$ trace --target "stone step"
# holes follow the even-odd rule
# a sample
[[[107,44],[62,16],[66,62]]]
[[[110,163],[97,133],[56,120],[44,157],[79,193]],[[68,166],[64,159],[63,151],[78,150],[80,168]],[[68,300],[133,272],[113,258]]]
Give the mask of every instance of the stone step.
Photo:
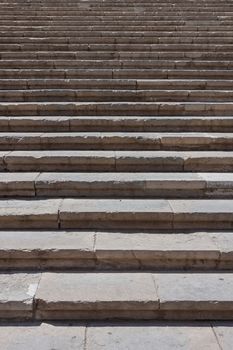
[[[150,90],[144,89],[136,90],[98,89],[70,89],[55,88],[51,89],[38,89],[16,90],[11,89],[9,90],[0,90],[0,102],[41,102],[59,102],[64,101],[65,103],[69,102],[87,102],[85,101],[94,102],[92,101],[101,102],[128,102],[132,101],[133,103],[140,102],[199,102],[232,102],[233,98],[233,90],[164,90]]]
[[[61,173],[19,173],[15,172],[11,173],[0,173],[0,197],[80,197],[117,198],[121,197],[136,198],[205,198],[233,198],[233,173],[135,173]]]
[[[1,229],[67,229],[113,230],[125,230],[137,232],[141,230],[172,230],[172,232],[182,230],[231,230],[233,227],[233,200],[229,199],[172,199],[168,200],[162,199],[68,199],[29,199],[19,200],[13,199],[0,201],[0,219]]]
[[[154,52],[161,51],[184,52],[188,51],[197,52],[207,51],[226,52],[233,52],[233,45],[231,44],[200,44],[190,43],[192,44],[180,43],[173,43],[167,44],[163,43],[159,44],[141,44],[143,43],[135,44],[134,43],[128,44],[121,44],[115,43],[111,44],[105,43],[101,44],[101,43],[96,44],[94,43],[82,43],[78,44],[49,44],[39,44],[38,51],[91,51],[133,51]],[[9,51],[14,52],[21,51],[32,51],[37,49],[36,44],[26,44],[22,45],[16,44],[0,44],[1,51]],[[4,30],[1,27],[0,25],[0,30]]]
[[[0,317],[9,319],[15,316],[22,319],[53,320],[110,319],[138,319],[195,320],[199,319],[214,320],[232,320],[233,303],[231,289],[233,282],[233,273],[150,273],[140,272],[136,273],[108,272],[96,273],[92,272],[78,273],[44,273],[28,273],[0,274],[0,280],[3,287],[1,292],[0,309]]]
[[[17,65],[19,60],[47,60],[60,64],[62,60],[68,60],[67,64],[71,64],[74,60],[85,61],[92,60],[93,65],[95,61],[100,61],[111,60],[114,66],[116,60],[123,64],[127,64],[129,59],[136,63],[140,66],[140,61],[146,59],[148,60],[147,64],[161,65],[161,64],[170,66],[173,59],[178,60],[176,63],[178,67],[183,64],[189,65],[187,64],[208,65],[211,61],[214,68],[221,68],[221,64],[223,65],[228,63],[228,69],[231,68],[230,62],[233,57],[233,53],[229,52],[214,52],[209,50],[201,51],[185,51],[187,52],[177,51],[146,51],[144,52],[135,50],[134,47],[139,44],[130,43],[126,44],[126,40],[120,40],[125,43],[118,45],[128,45],[128,50],[110,50],[100,51],[96,50],[85,51],[69,49],[64,46],[64,50],[56,51],[48,51],[46,48],[43,52],[40,47],[36,51],[36,45],[32,45],[30,51],[2,51],[0,55],[1,56],[2,64],[5,64],[5,60],[8,64],[12,63],[10,61],[14,60]],[[104,39],[105,42],[112,41],[111,37]]]
[[[105,4],[79,4],[77,7],[77,3],[73,4],[66,4],[66,6],[59,4],[29,4],[31,5],[16,3],[1,3],[3,13],[8,12],[12,8],[12,15],[18,12],[22,13],[24,9],[26,13],[25,17],[30,12],[39,13],[43,12],[44,17],[49,17],[51,12],[55,16],[59,13],[60,15],[63,9],[66,12],[73,12],[69,15],[74,17],[74,12],[80,12],[85,13],[89,16],[97,14],[102,10],[102,16],[110,12],[121,12],[122,16],[128,14],[138,16],[147,14],[149,16],[155,15],[156,16],[182,16],[181,10],[184,9],[184,17],[189,15],[198,14],[198,10],[202,16],[206,15],[206,17],[211,19],[218,15],[223,15],[230,16],[232,12],[232,3],[206,3],[200,2],[192,6],[184,2],[176,5],[169,3],[162,2],[152,3],[130,4],[116,3],[111,3]],[[47,14],[45,11],[47,8]],[[167,14],[165,13],[167,8]]]
[[[83,44],[151,44],[149,45],[158,44],[172,44],[176,43],[179,44],[183,43],[190,44],[205,44],[209,45],[212,44],[216,45],[221,44],[231,44],[232,42],[231,38],[227,36],[224,38],[217,36],[196,36],[195,33],[193,35],[181,36],[176,36],[168,37],[164,35],[160,36],[143,36],[138,34],[138,36],[122,36],[119,34],[114,37],[106,35],[96,36],[96,32],[88,36],[66,38],[68,37],[54,37],[28,38],[4,37],[0,38],[1,47],[5,49],[1,53],[1,57],[5,57],[8,52],[13,54],[17,52],[20,53],[19,50],[30,53],[30,51],[51,51],[48,45],[58,45],[63,48],[67,47],[67,51],[72,51],[72,45]],[[178,52],[173,51],[169,54],[180,56],[187,54],[196,54],[193,51],[187,52],[178,51]],[[146,52],[141,51],[140,54],[150,57],[156,57],[156,51]],[[219,53],[209,50],[208,51],[209,55],[220,55]],[[223,56],[228,55],[231,59],[233,54],[229,53],[220,52]],[[205,51],[197,51],[196,55],[204,55]],[[56,49],[58,53],[60,52]]]
[[[173,25],[165,26],[167,25],[151,26],[132,26],[119,26],[115,25],[108,26],[107,29],[105,25],[85,26],[76,26],[65,28],[61,28],[58,26],[54,26],[38,27],[37,30],[33,30],[29,27],[21,27],[17,28],[8,26],[0,26],[0,35],[9,36],[9,31],[14,36],[20,36],[33,37],[37,31],[36,37],[37,36],[41,37],[46,36],[62,36],[66,35],[69,36],[72,32],[71,36],[75,36],[80,35],[80,32],[86,31],[89,37],[93,31],[99,32],[103,34],[104,31],[109,32],[118,32],[118,36],[122,32],[129,31],[154,33],[159,36],[159,32],[170,31],[174,31],[186,33],[191,31],[194,32],[200,32],[204,33],[209,32],[220,32],[223,37],[225,32],[232,31],[232,24],[230,25],[223,25],[219,26],[209,25],[207,26],[193,25]],[[47,35],[43,33],[46,29]]]
[[[51,67],[49,61],[42,61],[45,63],[45,67],[37,68],[0,68],[0,79],[49,79],[113,79],[114,82],[117,79],[138,79],[142,80],[169,79],[173,80],[178,79],[185,80],[190,79],[201,80],[205,79],[212,80],[233,80],[233,69],[183,69],[179,68],[173,69],[158,69],[128,68],[123,68],[119,69],[115,68],[81,68],[68,68],[56,67],[58,68]],[[20,64],[25,65],[23,59]],[[38,62],[35,61],[29,61],[34,64]],[[90,59],[90,67],[92,61]],[[29,64],[27,60],[25,64]]]
[[[144,9],[140,6],[141,7],[129,6],[124,6],[123,9],[118,7],[119,5],[104,7],[104,6],[92,8],[85,7],[77,9],[77,6],[56,7],[56,9],[53,7],[23,7],[19,5],[18,7],[14,6],[2,6],[2,13],[6,15],[10,15],[25,14],[25,16],[34,16],[37,14],[40,16],[54,16],[58,15],[62,16],[63,14],[68,15],[82,15],[105,16],[110,14],[127,15],[132,15],[132,11],[137,15],[150,15],[152,14],[157,15],[180,14],[183,9],[184,15],[196,13],[199,11],[203,14],[207,14],[210,19],[217,14],[222,15],[230,15],[233,11],[232,5],[224,4],[218,4],[218,6],[212,4],[212,6],[203,6],[203,3],[191,8],[184,3],[177,7],[174,12],[174,6],[169,6],[164,4],[160,4],[160,11],[158,11],[158,7],[155,3],[154,6],[146,6],[143,4]]]
[[[7,345],[9,350],[13,350],[29,349],[40,350],[44,347],[58,350],[69,349],[84,350],[83,345],[86,344],[88,350],[115,349],[121,344],[123,349],[132,350],[140,350],[146,345],[150,348],[158,349],[162,344],[164,350],[172,350],[181,348],[183,345],[187,350],[195,347],[205,349],[220,350],[219,344],[223,350],[231,350],[233,334],[233,328],[231,323],[227,321],[223,322],[201,322],[189,321],[188,323],[180,322],[175,323],[166,321],[160,322],[149,321],[135,322],[131,321],[117,322],[112,321],[107,324],[100,321],[91,324],[86,322],[78,323],[73,322],[39,323],[13,324],[9,323],[0,328],[0,345],[2,349]],[[11,338],[14,347],[8,345]]]
[[[51,39],[54,43],[58,42],[59,44],[61,40],[65,40],[66,43],[76,43],[80,39],[85,38],[89,41],[89,38],[96,38],[96,40],[100,40],[102,38],[108,39],[109,38],[118,40],[119,39],[124,38],[128,40],[133,39],[158,40],[162,40],[168,38],[182,38],[186,39],[191,38],[195,39],[198,38],[208,41],[208,39],[216,38],[220,39],[224,36],[223,41],[225,37],[226,38],[232,37],[232,30],[222,32],[210,31],[211,32],[205,31],[187,31],[183,32],[178,30],[174,32],[165,30],[160,32],[156,31],[147,32],[143,31],[135,31],[125,30],[124,32],[114,31],[104,31],[99,32],[91,31],[78,31],[80,38],[77,38],[77,32],[73,31],[65,31],[62,36],[60,32],[53,33],[55,31],[45,32],[37,31],[33,32],[32,36],[18,35],[17,32],[11,32],[10,38],[8,31],[1,32],[0,42],[5,43],[11,43],[11,39],[13,43],[20,44],[21,42],[25,43],[33,43],[33,41],[39,42],[51,42]]]
[[[47,116],[43,117],[36,116],[32,117],[3,117],[0,118],[0,132],[33,132],[37,129],[37,132],[85,132],[87,129],[90,133],[95,131],[104,132],[185,132],[233,132],[233,117],[224,117],[220,116],[216,117],[208,117],[204,116],[198,117],[169,117],[165,116],[159,117],[147,117],[141,116],[137,117],[131,116],[117,117],[109,116],[93,117],[83,116],[77,117],[71,116],[51,117]]]
[[[211,274],[196,273],[192,274],[185,273],[181,274],[170,273],[166,274],[136,273],[138,274],[104,273],[95,274],[91,273],[67,274],[43,273],[35,297],[37,302],[36,319],[50,319],[105,318],[119,318],[174,319],[232,319],[232,312],[233,304],[230,286],[233,284],[233,277],[231,273],[222,275],[217,273]],[[140,288],[141,284],[145,287]]]
[[[22,90],[45,89],[83,89],[92,90],[96,89],[115,90],[155,90],[167,89],[172,90],[201,90],[199,91],[207,90],[212,92],[216,90],[231,90],[233,85],[233,80],[219,80],[197,79],[193,80],[183,79],[149,79],[145,80],[141,79],[140,80],[132,79],[1,79],[0,82],[1,90],[15,90],[19,89]]]
[[[0,60],[0,69],[26,69],[30,72],[31,69],[37,69],[41,70],[46,69],[62,69],[69,70],[69,71],[65,78],[71,78],[70,71],[74,70],[78,77],[78,73],[81,72],[80,78],[88,78],[89,67],[92,66],[92,70],[97,70],[100,77],[105,79],[106,77],[100,74],[104,66],[110,71],[110,75],[106,78],[120,78],[124,77],[129,78],[148,79],[150,69],[154,68],[155,72],[151,75],[151,79],[158,78],[175,78],[186,79],[186,74],[192,78],[190,71],[194,70],[194,76],[200,79],[209,77],[208,70],[215,80],[219,76],[224,79],[227,74],[229,79],[232,79],[232,73],[233,63],[230,61],[218,61],[196,60],[189,59],[176,61],[166,60],[168,61],[156,60],[150,60],[146,61],[142,59],[136,59],[132,60],[128,59],[113,59],[109,60],[97,59],[98,60],[89,59],[78,60],[72,59],[68,60],[64,59],[51,60],[39,59],[17,59],[15,60]],[[169,71],[174,72],[177,77],[169,76]],[[116,72],[116,77],[114,74],[114,69]],[[90,77],[95,78],[95,74]],[[147,70],[147,74],[143,73]],[[185,72],[182,74],[182,69]]]
[[[221,150],[219,151],[233,150],[233,133],[189,133],[175,132],[171,133],[133,132],[87,132],[39,133],[32,132],[28,133],[0,133],[0,150],[83,150],[146,150],[169,150],[173,151],[186,150],[197,150],[204,151]]]
[[[80,116],[141,116],[145,115],[150,116],[202,116],[216,116],[220,115],[225,116],[231,116],[232,114],[233,102],[27,102],[23,103],[13,102],[2,102],[0,105],[0,116]]]
[[[96,16],[96,17],[91,16],[83,18],[82,16],[70,17],[72,16],[65,16],[64,18],[58,17],[48,18],[41,16],[41,19],[37,18],[32,19],[30,18],[17,19],[10,17],[9,19],[3,18],[1,20],[1,25],[3,26],[26,27],[41,27],[42,25],[49,26],[59,26],[66,28],[70,26],[75,26],[78,20],[78,25],[87,25],[88,20],[92,20],[90,25],[101,25],[105,23],[108,25],[132,25],[132,17],[124,17],[116,16],[100,17]],[[231,25],[233,20],[233,15],[224,16],[224,19],[219,18],[219,16],[215,16],[201,15],[196,14],[191,16],[187,15],[182,16],[171,16],[163,17],[155,15],[153,18],[138,17],[134,17],[134,25],[161,25],[165,24],[172,25],[187,25],[185,24],[199,25],[203,21],[205,25],[215,25],[217,19],[220,25]]]
[[[206,15],[198,17],[198,15],[186,18],[186,16],[182,17],[175,16],[170,18],[163,18],[155,16],[153,20],[152,19],[138,18],[134,18],[133,26],[145,26],[149,25],[153,26],[168,25],[179,25],[177,26],[186,25],[216,25],[216,19],[220,25],[232,25],[233,20],[233,16],[224,17],[224,19],[217,17],[210,17]],[[41,28],[41,26],[52,26],[56,27],[59,26],[66,29],[70,27],[75,27],[78,19],[78,26],[88,26],[88,19],[91,19],[86,17],[81,19],[77,16],[78,17],[68,20],[63,18],[44,19],[38,20],[15,20],[13,19],[9,20],[1,19],[1,26],[5,27],[6,26],[12,28],[23,27],[27,27]],[[116,17],[111,20],[111,18],[104,18],[92,17],[91,25],[93,26],[106,24],[108,26],[115,25],[113,26],[124,25],[122,26],[132,25],[132,21],[129,19]]]
[[[64,271],[68,269],[111,270],[157,270],[198,270],[202,271],[225,270],[232,270],[233,264],[233,232],[225,232],[165,233],[136,233],[77,231],[64,231],[0,231],[0,270],[35,270],[33,271],[53,269]]]
[[[233,172],[233,152],[225,151],[182,151],[113,151],[74,151],[65,150],[49,151],[10,151],[0,152],[0,169],[3,171],[14,171],[25,172],[49,171],[70,172],[74,171],[89,172],[110,172],[114,171],[121,172],[206,172]]]

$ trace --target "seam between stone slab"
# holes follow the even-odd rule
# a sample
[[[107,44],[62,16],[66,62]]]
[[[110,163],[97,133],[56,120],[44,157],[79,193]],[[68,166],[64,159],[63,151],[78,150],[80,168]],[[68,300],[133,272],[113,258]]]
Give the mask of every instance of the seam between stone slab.
[[[88,336],[88,327],[89,329],[88,323],[85,324],[84,337],[83,350],[88,350],[87,344]]]
[[[57,222],[58,230],[61,230],[61,220],[62,222],[60,212],[64,201],[64,197],[63,199],[60,199],[60,202],[58,207],[57,216]]]
[[[32,302],[32,319],[35,320],[36,320],[36,315],[37,305],[36,294],[39,287],[40,281],[41,283],[42,273],[40,273],[39,276],[39,278],[36,290],[33,297]]]
[[[218,345],[220,350],[224,350],[224,348],[222,347],[217,334],[215,331],[215,328],[213,323],[211,321],[210,323],[210,327],[213,333],[216,340],[217,344]]]
[[[2,159],[3,163],[3,167],[5,171],[8,171],[9,170],[8,167],[7,157],[13,152],[15,152],[11,150],[11,151],[5,153]]]
[[[34,179],[33,183],[35,195],[35,197],[39,197],[38,194],[37,181],[42,174],[42,172],[38,172],[38,174]]]
[[[172,217],[171,222],[171,227],[174,231],[174,229],[175,223],[174,225],[175,217],[175,211],[172,205],[172,204],[168,198],[167,200],[166,200],[171,210]]]
[[[216,261],[216,265],[215,267],[218,272],[219,265],[221,264],[223,255],[223,251],[222,251],[220,246],[216,243],[218,242],[215,242],[213,236],[210,235],[210,233],[207,233],[208,237],[214,246],[215,246],[218,253],[218,260]]]
[[[207,178],[206,180],[203,176],[202,178],[202,173],[198,172],[196,174],[200,179],[200,180],[204,182],[205,186],[204,190],[204,194],[206,195],[208,190],[208,183]]]

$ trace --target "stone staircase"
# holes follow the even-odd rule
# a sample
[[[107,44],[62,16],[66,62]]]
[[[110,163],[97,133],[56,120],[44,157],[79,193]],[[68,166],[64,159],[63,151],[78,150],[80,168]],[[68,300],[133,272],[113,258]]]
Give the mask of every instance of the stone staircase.
[[[233,275],[233,3],[229,0],[126,0],[10,0],[0,0],[0,271],[0,348],[4,350],[40,350],[61,349],[96,350],[101,349],[132,350],[143,349],[232,350],[233,331]]]

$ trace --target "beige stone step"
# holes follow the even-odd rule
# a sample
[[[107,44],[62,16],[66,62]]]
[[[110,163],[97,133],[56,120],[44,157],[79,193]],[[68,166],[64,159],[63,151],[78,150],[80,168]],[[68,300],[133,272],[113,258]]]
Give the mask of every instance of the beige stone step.
[[[145,115],[150,116],[200,116],[204,115],[209,116],[231,116],[232,114],[233,102],[20,102],[0,102],[0,116],[83,116],[141,116]]]
[[[232,102],[233,98],[233,90],[186,90],[136,90],[98,89],[83,89],[79,90],[73,89],[66,89],[64,90],[60,88],[48,89],[40,88],[42,89],[12,90],[14,89],[6,90],[0,90],[0,100],[3,102],[48,102],[81,102],[90,102],[94,101],[99,102],[143,102],[199,102]]]
[[[64,199],[59,212],[60,224],[61,228],[102,229],[109,229],[114,227],[114,229],[136,230],[143,229],[176,229],[231,229],[233,226],[233,216],[232,212],[233,206],[233,201],[229,200],[149,200],[131,199],[119,200],[101,199],[97,200],[93,199]]]
[[[232,30],[222,32],[210,31],[211,32],[205,31],[200,32],[196,31],[172,31],[166,30],[158,32],[156,31],[147,32],[141,31],[135,31],[125,30],[124,32],[112,31],[104,31],[104,30],[100,32],[88,31],[79,31],[80,37],[88,39],[89,38],[96,38],[98,41],[98,38],[111,38],[118,39],[125,38],[129,40],[136,38],[144,39],[147,40],[148,38],[153,39],[162,40],[167,37],[172,38],[202,38],[207,40],[209,38],[222,38],[224,33],[224,37],[228,38],[232,36]],[[11,36],[9,38],[9,32],[6,31],[2,31],[0,41],[5,43],[9,40],[10,44],[12,39],[15,43],[26,42],[29,38],[32,43],[34,39],[40,42],[45,42],[53,40],[54,44],[57,41],[64,40],[68,43],[72,43],[77,42],[77,35],[76,37],[77,32],[73,31],[65,31],[63,34],[58,32],[54,33],[54,31],[46,32],[33,32],[33,37],[27,36],[21,36],[16,32],[11,32]],[[18,13],[17,18],[21,15]],[[24,13],[24,18],[26,17]],[[135,18],[133,15],[133,19]]]
[[[6,36],[0,38],[1,47],[6,47],[8,51],[10,47],[14,47],[16,49],[27,47],[28,48],[32,47],[41,48],[49,47],[49,44],[66,45],[67,47],[71,44],[118,44],[178,44],[183,43],[192,44],[231,44],[232,42],[231,38],[229,37],[229,33],[225,33],[223,38],[216,36],[212,35],[200,36],[196,36],[193,32],[193,34],[190,33],[185,36],[176,36],[168,31],[168,37],[164,31],[161,36],[143,36],[139,34],[136,36],[130,36],[132,35],[124,36],[119,34],[114,37],[108,35],[96,36],[96,33],[92,33],[87,36],[87,33],[81,37],[43,37],[39,38],[15,37],[4,37]],[[134,20],[134,16],[132,16],[129,20]],[[155,51],[151,55],[155,56]],[[222,56],[227,54],[222,52]],[[75,17],[76,21],[80,18]],[[149,54],[148,52],[143,55]],[[113,20],[110,17],[109,20]]]
[[[13,173],[0,173],[0,196],[5,197],[60,197],[98,197],[102,198],[125,197],[184,198],[233,198],[233,173],[132,173],[46,173]]]
[[[131,132],[115,132],[111,133],[103,132],[85,132],[79,133],[75,132],[57,133],[0,133],[0,150],[61,150],[130,150],[167,150],[171,151],[188,150],[198,150],[202,151],[215,150],[225,151],[228,150],[232,151],[233,147],[233,133],[186,133],[178,132],[169,133]]]
[[[53,269],[64,271],[68,269],[83,269],[135,271],[140,270],[195,270],[205,271],[222,270],[231,270],[233,266],[233,232],[228,232],[162,233],[128,233],[114,232],[70,231],[0,231],[0,270],[36,270],[34,271]]]
[[[32,318],[32,311],[38,320],[56,320],[107,319],[141,319],[193,320],[198,319],[221,320],[232,319],[232,312],[233,304],[231,292],[232,280],[232,273],[221,274],[217,273],[154,273],[114,273],[106,272],[104,273],[69,273],[17,274],[1,274],[0,278],[4,286],[1,292],[0,305],[0,317],[9,319],[15,316],[22,319]],[[166,336],[169,329],[166,327]]]
[[[196,200],[180,199],[165,200],[159,199],[54,199],[24,199],[14,200],[0,200],[0,221],[2,229],[75,229],[112,230],[151,230],[217,230],[231,230],[233,226],[233,216],[232,211],[233,205],[233,201],[229,199],[194,199]]]
[[[25,49],[19,47],[17,51],[10,50],[10,45],[4,44],[6,50],[1,53],[1,59],[4,60],[26,60],[53,60],[60,60],[64,59],[68,60],[72,60],[76,59],[81,60],[111,60],[115,59],[122,60],[122,65],[127,59],[134,60],[140,60],[155,61],[153,62],[143,62],[152,65],[154,62],[154,66],[159,64],[164,66],[169,64],[168,60],[178,60],[177,64],[181,65],[183,60],[186,66],[196,62],[202,64],[199,61],[203,60],[202,65],[206,64],[206,65],[210,64],[208,61],[212,62],[213,67],[220,68],[222,61],[227,61],[229,69],[233,54],[230,52],[215,52],[207,49],[204,51],[162,51],[142,51],[138,50],[139,43],[134,43],[133,39],[122,38],[118,40],[111,37],[101,38],[96,37],[90,38],[83,37],[83,45],[90,45],[90,41],[103,43],[102,45],[104,48],[106,44],[112,44],[113,40],[120,45],[124,45],[125,49],[113,50],[96,50],[92,49],[88,51],[82,50],[77,50],[76,45],[72,44],[68,45],[62,44],[57,44],[53,51],[48,50],[51,44],[32,44]],[[140,38],[142,42],[149,44],[150,38]],[[193,39],[180,38],[179,41],[192,42]],[[187,62],[187,60],[192,60],[195,62]],[[141,65],[139,61],[137,65]],[[174,39],[175,43],[178,40]],[[204,41],[208,44],[207,40]],[[25,43],[24,46],[28,46]],[[92,62],[93,65],[96,62]]]
[[[62,117],[51,117],[47,116],[41,117],[36,116],[32,117],[28,116],[29,117],[0,117],[0,132],[33,132],[37,129],[37,132],[85,132],[86,130],[104,132],[123,132],[179,132],[233,132],[233,117],[205,117],[165,117],[139,117],[128,116],[122,117],[117,116],[85,117],[68,117],[70,116]]]
[[[47,196],[48,194],[52,196],[78,196],[82,195],[93,196],[124,196],[159,196],[170,197],[168,196],[183,197],[187,196],[194,197],[231,197],[233,194],[233,176],[231,173],[227,174],[217,173],[201,173],[197,174],[189,173],[173,173],[163,174],[155,173],[136,173],[132,174],[128,173],[97,173],[93,174],[83,173],[78,174],[72,173],[55,174],[51,173],[42,173],[34,179],[34,186],[37,196]],[[12,174],[2,174],[0,180],[6,178],[16,178],[13,172]],[[4,188],[4,179],[2,182]],[[12,185],[14,187],[14,179]]]
[[[89,69],[91,68],[81,69],[80,68],[74,69],[52,68],[47,61],[43,67],[39,68],[32,68],[28,69],[10,68],[0,69],[0,78],[3,79],[39,79],[47,78],[66,79],[115,79],[136,79],[153,79],[192,79],[190,80],[196,79],[231,80],[233,79],[233,70],[229,69],[220,69],[216,70],[206,69],[157,69],[152,70],[140,68],[136,69],[129,69],[125,68],[123,69],[99,68]]]
[[[99,171],[136,172],[205,172],[233,172],[233,153],[220,151],[199,151],[189,151],[184,152],[180,151],[92,151],[61,151],[22,151],[0,152],[0,162],[2,170],[11,171],[58,171],[62,172],[67,171],[80,171],[89,172],[94,171],[101,172]]]
[[[221,72],[223,70],[232,70],[233,66],[232,61],[228,60],[227,61],[219,60],[212,61],[204,60],[183,59],[175,61],[173,60],[164,60],[126,59],[97,59],[96,60],[90,59],[51,59],[19,59],[8,59],[0,60],[0,69],[55,69],[53,68],[62,69],[91,69],[101,69],[105,66],[105,69],[121,69],[121,71],[125,69],[135,69],[137,71],[149,69],[166,70],[172,70],[176,71],[183,70],[217,70]],[[139,79],[148,79],[147,76],[139,77],[135,77]],[[150,78],[154,78],[153,74]],[[182,78],[182,74],[181,76],[178,78]],[[232,77],[228,78],[232,80]]]
[[[145,80],[127,79],[54,79],[25,79],[1,79],[0,82],[1,90],[24,90],[47,89],[62,89],[66,91],[66,89],[72,89],[93,90],[97,89],[112,90],[167,90],[197,90],[206,92],[210,90],[213,94],[213,90],[227,90],[231,91],[233,84],[233,80],[227,80],[197,79],[193,80],[185,79],[149,79]]]
[[[106,25],[90,25],[89,22],[85,25],[81,25],[65,27],[61,28],[60,26],[44,26],[37,27],[38,33],[43,34],[43,29],[51,35],[56,33],[64,35],[64,32],[71,31],[75,32],[76,34],[80,31],[89,31],[87,32],[97,31],[101,32],[104,31],[108,31],[110,32],[117,31],[118,33],[126,31],[158,32],[163,31],[179,31],[184,32],[189,31],[216,32],[221,32],[223,35],[225,31],[232,31],[232,24],[226,24],[219,25],[215,23],[211,25],[212,24],[205,24],[205,20],[203,24],[196,25],[194,24],[169,24],[171,25],[165,23],[151,26],[143,25],[109,25],[106,29]],[[27,36],[33,36],[34,32],[30,26],[21,26],[17,27],[0,25],[0,34],[5,33],[5,36],[8,36],[10,31],[17,36],[23,34]]]
[[[165,44],[166,43],[154,44],[137,44],[129,43],[125,44],[113,43],[114,44],[106,43],[92,43],[84,42],[86,43],[74,44],[67,44],[63,45],[50,43],[50,45],[40,44],[39,48],[34,44],[26,44],[22,45],[18,44],[0,44],[1,54],[1,58],[7,58],[11,52],[13,57],[17,57],[17,52],[22,51],[26,58],[28,53],[29,55],[31,51],[44,51],[48,52],[53,51],[94,51],[137,51],[148,52],[152,51],[159,52],[167,51],[178,52],[184,52],[188,51],[195,52],[204,52],[208,51],[213,52],[227,52],[232,53],[233,49],[233,45],[228,43],[226,44],[221,43],[219,44],[212,44],[205,43],[201,44],[191,43],[186,43],[182,42],[176,43],[173,42]],[[0,28],[1,31],[1,25]]]
[[[148,273],[97,273],[85,273],[67,274],[43,273],[36,294],[37,306],[36,319],[80,319],[84,318],[91,319],[119,318],[142,319],[210,319],[232,319],[232,312],[233,304],[231,290],[233,283],[233,275],[229,273],[224,275],[216,273],[211,274],[199,273],[179,273],[154,274]]]

